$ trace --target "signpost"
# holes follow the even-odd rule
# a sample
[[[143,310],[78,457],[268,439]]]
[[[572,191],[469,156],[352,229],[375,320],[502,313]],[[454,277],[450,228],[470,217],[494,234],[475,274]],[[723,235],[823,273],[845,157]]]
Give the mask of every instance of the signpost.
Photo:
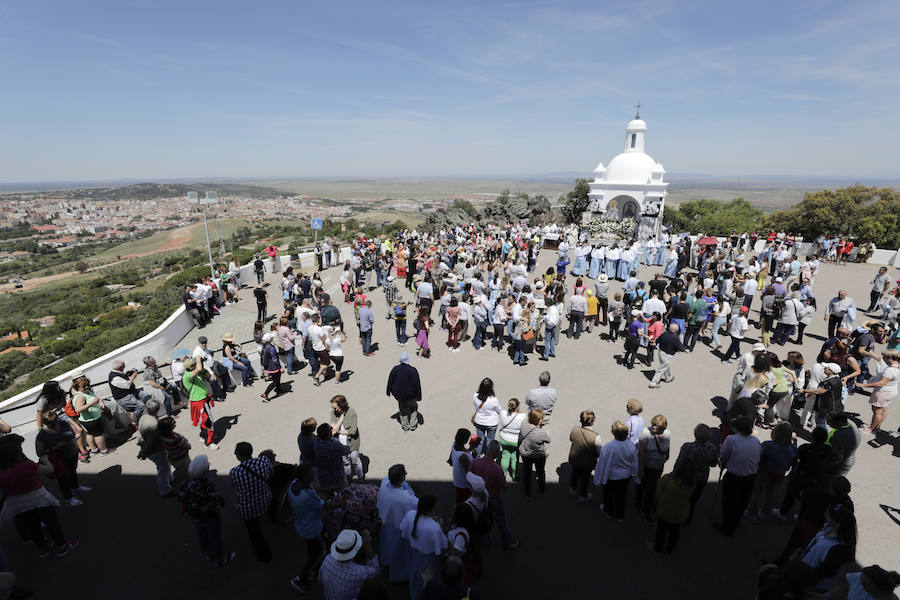
[[[323,220],[320,218],[311,218],[311,228],[314,232],[314,243],[317,243],[317,239],[318,231],[323,228]]]

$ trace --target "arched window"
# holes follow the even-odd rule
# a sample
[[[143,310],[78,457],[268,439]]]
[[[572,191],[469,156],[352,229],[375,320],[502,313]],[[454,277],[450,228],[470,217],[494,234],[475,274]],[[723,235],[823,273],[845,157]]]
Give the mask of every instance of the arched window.
[[[632,149],[635,148],[636,142],[636,134],[632,134],[631,138],[631,142],[630,146]]]

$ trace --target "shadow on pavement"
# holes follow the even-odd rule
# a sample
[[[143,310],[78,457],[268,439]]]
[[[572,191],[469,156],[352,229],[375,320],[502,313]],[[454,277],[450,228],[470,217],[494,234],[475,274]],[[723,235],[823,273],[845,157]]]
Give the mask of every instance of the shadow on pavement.
[[[557,598],[591,589],[604,598],[644,598],[656,596],[663,581],[667,598],[754,598],[755,572],[761,562],[779,554],[790,532],[790,526],[774,521],[752,524],[744,520],[734,540],[724,538],[713,530],[709,519],[718,492],[715,471],[698,504],[694,523],[681,529],[681,541],[670,558],[656,558],[644,545],[655,534],[655,526],[644,526],[633,508],[634,485],[630,485],[625,523],[612,522],[600,516],[601,490],[593,488],[594,499],[582,504],[568,494],[568,464],[556,466],[564,484],[548,484],[545,492],[526,499],[520,483],[510,483],[504,495],[511,530],[521,543],[520,549],[503,551],[495,529],[493,545],[484,551],[484,575],[474,586],[489,597]],[[91,593],[102,597],[212,599],[245,597],[296,598],[289,582],[305,559],[305,546],[291,524],[280,524],[264,518],[263,528],[275,555],[270,565],[255,561],[246,530],[233,508],[234,500],[226,472],[213,475],[217,487],[227,500],[222,513],[224,548],[239,553],[234,563],[219,570],[200,556],[192,523],[183,514],[177,500],[158,497],[154,476],[123,475],[118,465],[94,475],[82,475],[82,483],[93,488],[80,507],[58,509],[67,536],[81,538],[81,547],[63,559],[39,559],[34,547],[22,544],[11,525],[4,528],[0,541],[23,585],[35,589],[40,597],[63,597],[71,592],[71,584],[92,572]],[[439,499],[438,513],[448,520],[456,493],[450,481],[409,481],[417,494],[434,493]],[[407,586],[386,584],[391,598],[408,598]],[[366,483],[379,484],[381,474],[373,473]],[[896,522],[898,509],[883,507]],[[322,590],[317,588],[310,598],[322,598]],[[57,493],[54,483],[47,487]]]

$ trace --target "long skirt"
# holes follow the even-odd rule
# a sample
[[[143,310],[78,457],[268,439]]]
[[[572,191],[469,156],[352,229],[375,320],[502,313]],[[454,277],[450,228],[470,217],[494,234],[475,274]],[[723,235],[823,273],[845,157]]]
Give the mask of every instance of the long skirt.
[[[590,262],[590,268],[588,276],[592,279],[596,279],[600,273],[601,267],[601,263],[600,259],[596,258],[592,258]]]
[[[628,279],[630,273],[631,267],[631,263],[628,261],[620,259],[618,262],[617,274],[617,278],[621,280]]]
[[[415,338],[417,346],[420,348],[427,350],[431,347],[429,347],[428,333],[426,329],[420,329],[417,333]]]
[[[587,269],[587,261],[583,255],[577,257],[574,265],[572,269],[572,275],[577,276],[582,276],[586,273]]]
[[[658,266],[662,266],[665,262],[665,258],[667,251],[665,247],[661,246],[657,248],[653,264]]]
[[[440,564],[439,556],[432,554],[423,554],[411,548],[409,562],[409,589],[411,600],[417,600],[423,596],[424,588],[428,580],[434,577],[439,576]]]
[[[607,258],[606,260],[605,271],[606,275],[611,279],[614,279],[616,276],[616,269],[619,261]]]
[[[409,580],[410,566],[410,556],[411,550],[409,542],[402,537],[399,529],[389,525],[383,525],[381,532],[380,558],[381,564],[389,568],[389,581],[393,583],[403,582]]]
[[[664,275],[667,277],[675,277],[677,273],[677,267],[678,263],[677,259],[671,259],[666,262],[664,270]]]

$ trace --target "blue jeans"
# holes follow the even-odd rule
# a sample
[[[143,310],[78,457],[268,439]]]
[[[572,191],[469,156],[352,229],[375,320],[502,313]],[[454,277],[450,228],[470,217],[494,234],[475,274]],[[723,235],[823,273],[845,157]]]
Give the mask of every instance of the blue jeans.
[[[727,318],[723,316],[718,316],[713,320],[712,327],[712,339],[715,346],[721,346],[721,342],[719,336],[719,331],[722,326],[727,322]]]
[[[199,519],[193,520],[197,534],[201,552],[205,555],[216,561],[222,561],[221,521],[218,514],[204,519]]]
[[[487,327],[487,322],[485,321],[480,322],[476,320],[475,324],[476,330],[473,339],[473,345],[477,350],[484,346],[484,337]]]
[[[485,447],[488,443],[494,439],[495,434],[497,427],[496,425],[492,426],[484,426],[476,423],[475,425],[476,433],[479,438],[479,442],[476,448],[476,456],[480,456],[482,454]]]
[[[317,373],[320,367],[320,364],[316,355],[312,348],[312,344],[310,340],[306,340],[304,344],[304,355],[307,359],[309,363],[310,367],[310,373],[313,374]]]
[[[293,347],[285,351],[285,357],[286,369],[288,374],[292,374],[294,370],[293,367],[295,356],[295,351]]]
[[[361,331],[360,334],[362,342],[362,349],[364,354],[368,354],[371,353],[372,329],[365,331]]]
[[[552,327],[547,327],[545,331],[545,335],[544,358],[549,358],[550,354],[555,356],[556,338],[558,334],[559,324]]]
[[[242,384],[247,385],[251,376],[255,377],[255,373],[253,370],[249,359],[241,357],[242,358],[232,359],[232,368],[241,371],[242,375]]]
[[[525,340],[518,339],[514,341],[514,347],[513,362],[519,364],[525,364]]]
[[[406,319],[396,319],[395,322],[396,335],[398,343],[404,343],[407,341],[406,328]]]

